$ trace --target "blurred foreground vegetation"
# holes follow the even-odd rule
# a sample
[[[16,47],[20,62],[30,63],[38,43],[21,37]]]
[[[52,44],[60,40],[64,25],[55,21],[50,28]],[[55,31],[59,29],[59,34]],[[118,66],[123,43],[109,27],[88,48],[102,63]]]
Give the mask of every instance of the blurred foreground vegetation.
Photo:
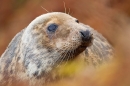
[[[70,7],[70,14],[80,20],[79,21],[89,25],[104,35],[114,47],[117,55],[114,57],[113,61],[108,64],[102,65],[101,67],[94,69],[90,67],[87,67],[77,73],[76,74],[74,78],[70,78],[64,79],[54,83],[50,83],[49,86],[130,86],[130,55],[129,57],[130,51],[130,38],[129,40],[130,34],[130,0],[97,0],[99,1],[91,0],[64,0],[68,12]],[[65,12],[63,2],[62,0],[9,0],[1,0],[0,3],[0,55],[3,53],[8,44],[16,33],[27,26],[34,18],[42,14],[46,13],[47,12],[40,7],[42,6],[52,13],[52,11]],[[72,65],[68,67],[71,67],[69,73],[66,69],[67,72],[63,72],[63,74],[72,73],[76,70],[72,68],[79,68],[78,64],[72,64]],[[18,86],[23,86],[22,83]]]

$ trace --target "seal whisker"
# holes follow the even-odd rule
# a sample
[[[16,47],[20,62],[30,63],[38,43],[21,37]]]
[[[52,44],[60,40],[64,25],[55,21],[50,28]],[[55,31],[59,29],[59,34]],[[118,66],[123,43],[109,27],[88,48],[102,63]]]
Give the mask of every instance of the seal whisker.
[[[60,64],[60,63],[62,59],[59,57],[62,57],[62,55],[58,56],[59,58],[56,60],[56,63]]]
[[[71,60],[72,53],[71,55],[71,51],[69,51],[69,55],[67,60],[68,62],[70,58]]]
[[[50,12],[42,6],[40,7],[43,9],[48,13]]]
[[[77,51],[73,50],[73,54],[72,54],[74,58],[74,53],[77,53],[75,52]]]
[[[70,51],[68,51],[67,54],[69,56],[66,56],[67,59],[64,65],[66,65],[69,60],[71,56],[70,55]]]
[[[57,51],[60,51],[60,56],[58,57],[64,57],[62,56],[66,53],[65,52],[60,50],[60,49]],[[57,63],[58,62],[60,64],[63,58],[58,58],[55,62]],[[57,61],[61,60],[60,61],[60,62]]]
[[[65,12],[66,14],[66,6],[64,1],[63,1]]]
[[[72,55],[71,59],[73,59],[75,51],[75,49],[72,49]],[[74,43],[71,44],[74,46]]]
[[[66,56],[68,55],[68,51],[65,52],[63,49],[63,53],[61,55],[62,58],[58,58],[60,59],[59,65],[63,62],[65,58],[69,58]],[[66,49],[65,48],[65,50],[66,50]]]
[[[64,53],[61,59],[60,64],[62,63],[67,55],[68,51],[65,53]]]
[[[71,56],[71,52],[69,50],[68,54],[66,63],[68,60],[69,62],[69,60]]]
[[[70,8],[68,8],[69,10],[67,14],[71,15],[70,14]]]

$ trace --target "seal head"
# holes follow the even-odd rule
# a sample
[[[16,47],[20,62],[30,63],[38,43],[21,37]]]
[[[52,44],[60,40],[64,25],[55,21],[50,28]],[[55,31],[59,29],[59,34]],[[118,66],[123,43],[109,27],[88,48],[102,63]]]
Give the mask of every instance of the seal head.
[[[51,13],[43,14],[32,21],[26,28],[16,35],[12,41],[9,45],[5,52],[2,56],[0,60],[0,77],[1,85],[6,79],[6,83],[2,86],[6,86],[6,84],[10,84],[11,83],[8,83],[13,81],[13,77],[17,77],[21,79],[28,79],[31,83],[38,84],[39,86],[43,84],[47,80],[46,78],[52,70],[54,68],[58,65],[64,61],[66,62],[67,61],[73,59],[83,51],[89,46],[91,45],[93,37],[92,38],[92,33],[89,31],[90,29],[79,23],[79,21],[75,18],[67,14],[59,12],[53,12]]]
[[[55,65],[61,63],[62,61],[66,61],[72,59],[73,59],[84,50],[91,44],[93,38],[91,33],[88,28],[79,23],[77,19],[67,14],[59,12],[55,12],[51,13],[48,13],[40,16],[35,19],[29,25],[25,30],[22,37],[22,51],[25,52],[21,54],[25,54],[27,55],[23,55],[24,60],[24,64],[28,71],[29,76],[31,77],[36,74],[34,73],[39,70],[39,72],[35,73],[38,75],[36,76],[41,76],[42,73],[46,73],[50,71]],[[35,72],[33,68],[33,71],[32,72],[32,64],[33,65],[37,66]]]

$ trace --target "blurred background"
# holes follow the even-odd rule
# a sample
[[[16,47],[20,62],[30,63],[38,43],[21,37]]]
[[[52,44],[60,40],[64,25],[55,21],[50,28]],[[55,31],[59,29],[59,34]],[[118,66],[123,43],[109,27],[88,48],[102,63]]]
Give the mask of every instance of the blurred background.
[[[99,32],[103,34],[113,46],[115,48],[117,55],[114,60],[110,65],[107,65],[102,67],[98,70],[94,71],[92,70],[88,74],[88,70],[86,70],[87,74],[84,70],[76,79],[70,82],[66,80],[61,83],[67,83],[67,86],[73,86],[71,85],[78,86],[85,86],[83,85],[92,86],[130,86],[130,55],[129,57],[130,49],[130,0],[64,0],[67,10],[68,13],[70,8],[70,15],[71,15],[77,18],[81,22],[90,26]],[[42,14],[47,13],[42,7],[46,8],[49,12],[65,12],[65,10],[64,5],[62,0],[0,0],[0,55],[2,54],[13,37],[21,30],[28,26],[29,23],[38,16]],[[79,82],[77,85],[77,81]],[[60,82],[59,85],[60,86]]]

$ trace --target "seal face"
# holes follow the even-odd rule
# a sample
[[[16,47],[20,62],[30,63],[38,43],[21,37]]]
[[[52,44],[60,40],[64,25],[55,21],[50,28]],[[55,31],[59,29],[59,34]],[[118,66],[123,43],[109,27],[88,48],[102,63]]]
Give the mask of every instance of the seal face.
[[[89,46],[92,44],[93,37],[92,34],[88,28],[81,24],[79,22],[77,19],[67,14],[59,12],[51,12],[53,13],[48,13],[40,16],[33,20],[24,30],[17,34],[9,45],[5,52],[2,56],[0,60],[0,80],[1,82],[6,79],[6,83],[4,83],[4,86],[5,86],[11,83],[8,83],[13,81],[12,77],[18,77],[18,79],[27,79],[31,82],[31,86],[33,85],[32,83],[40,85],[42,85],[46,79],[46,75],[51,72],[51,71],[55,66],[60,64],[61,62],[66,61],[73,59],[82,52]]]

